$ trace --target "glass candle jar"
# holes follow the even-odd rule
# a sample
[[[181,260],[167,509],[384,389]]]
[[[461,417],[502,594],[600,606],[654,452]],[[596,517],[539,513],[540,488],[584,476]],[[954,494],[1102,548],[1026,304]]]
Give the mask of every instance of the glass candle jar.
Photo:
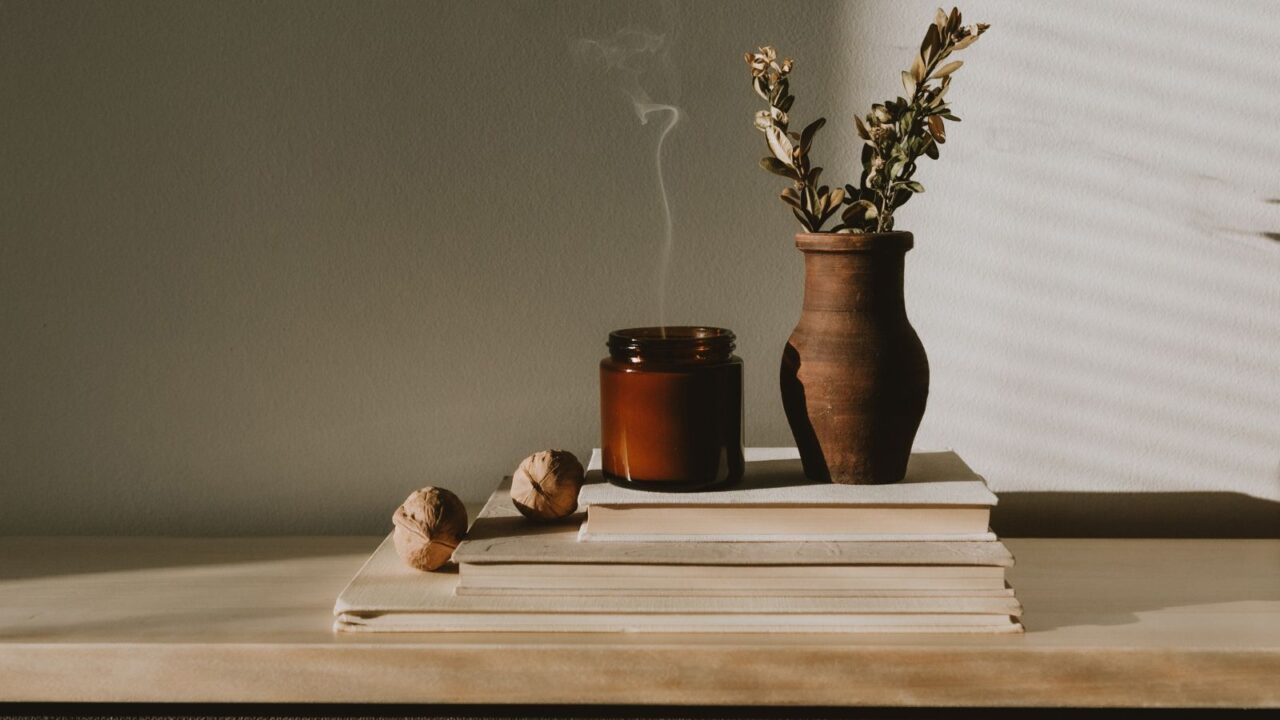
[[[648,490],[697,490],[739,479],[743,471],[743,361],[733,354],[736,338],[730,330],[707,327],[658,327],[618,330],[608,335],[609,356],[600,362],[600,384],[603,474],[613,483]]]

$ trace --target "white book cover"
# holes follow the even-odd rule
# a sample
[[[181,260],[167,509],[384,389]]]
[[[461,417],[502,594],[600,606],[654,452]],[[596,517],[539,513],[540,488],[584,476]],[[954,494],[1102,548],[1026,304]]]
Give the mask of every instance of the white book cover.
[[[587,467],[587,480],[579,495],[579,506],[603,505],[636,507],[685,505],[713,507],[728,506],[805,506],[826,505],[849,506],[948,506],[991,507],[997,504],[997,496],[990,491],[984,478],[976,473],[952,450],[912,452],[906,474],[902,482],[882,485],[848,485],[814,482],[804,477],[797,448],[746,448],[744,476],[738,483],[724,489],[696,492],[655,492],[622,487],[606,482],[601,471],[602,457],[600,449],[594,449]]]
[[[398,613],[373,615],[341,614],[334,622],[334,631],[348,633],[462,632],[579,633],[789,634],[1013,634],[1023,632],[1023,627],[1017,619],[1007,615],[970,614],[902,614],[828,615],[794,614],[781,619],[773,615],[679,615],[607,614],[568,616],[550,616],[531,614],[498,615]]]
[[[873,590],[805,590],[801,592],[791,589],[784,591],[771,591],[754,588],[747,590],[725,589],[709,589],[681,590],[687,595],[703,597],[738,597],[745,596],[789,598],[798,596],[815,597],[1007,597],[1014,597],[1014,590],[1006,584],[1003,588],[992,590],[907,590],[895,589]],[[562,596],[567,592],[559,588],[470,587],[459,584],[455,592],[459,595],[509,595],[526,596],[533,595]],[[608,596],[671,595],[672,589],[620,589],[584,587],[572,590],[573,594],[582,595]]]
[[[1003,582],[1006,574],[1004,567],[981,565],[806,565],[782,566],[630,564],[626,565],[571,565],[548,563],[522,563],[517,565],[495,564],[465,564],[465,577],[507,578],[515,575],[526,577],[583,579],[597,577],[651,578],[684,582],[693,579],[766,579],[789,580],[800,582],[818,579],[980,579]]]
[[[334,610],[336,630],[358,632],[459,631],[512,632],[674,632],[885,632],[926,628],[938,632],[1018,632],[1021,606],[1013,597],[914,597],[714,598],[655,596],[457,596],[457,572],[424,573],[408,567],[399,559],[389,535],[337,598]]]
[[[468,563],[462,566],[458,592],[489,588],[513,591],[547,590],[570,594],[610,590],[649,592],[653,594],[750,594],[781,596],[810,596],[816,593],[854,596],[871,590],[882,596],[908,596],[923,592],[949,593],[953,595],[1002,594],[1007,587],[1004,568],[997,566],[860,565],[747,566],[729,565],[625,565],[480,564]]]
[[[453,556],[455,561],[465,564],[629,565],[717,565],[752,566],[897,565],[1013,566],[1014,559],[1003,543],[993,538],[979,541],[919,542],[836,541],[720,542],[577,542],[578,532],[585,514],[581,511],[559,522],[537,523],[525,519],[515,508],[509,496],[510,480],[506,479],[497,487]]]
[[[989,528],[990,510],[998,501],[982,477],[973,472],[954,451],[916,452],[911,455],[905,479],[890,485],[855,486],[812,482],[804,477],[796,448],[747,448],[744,477],[736,483],[723,488],[698,492],[661,492],[622,487],[607,482],[601,471],[601,451],[594,450],[578,503],[586,509],[587,521],[580,529],[580,542],[774,542],[780,540],[807,541],[977,541],[996,539]]]
[[[509,577],[472,577],[464,567],[461,585],[472,588],[482,587],[559,589],[566,594],[576,593],[580,589],[649,589],[665,591],[668,595],[682,595],[692,591],[725,589],[730,590],[759,591],[763,594],[781,595],[784,591],[790,597],[807,596],[810,591],[867,590],[896,590],[905,595],[914,590],[949,590],[959,595],[974,590],[998,590],[1004,587],[1004,581],[979,578],[922,579],[910,578],[823,578],[806,580],[762,578],[718,578],[703,582],[627,576],[578,578],[513,576]]]

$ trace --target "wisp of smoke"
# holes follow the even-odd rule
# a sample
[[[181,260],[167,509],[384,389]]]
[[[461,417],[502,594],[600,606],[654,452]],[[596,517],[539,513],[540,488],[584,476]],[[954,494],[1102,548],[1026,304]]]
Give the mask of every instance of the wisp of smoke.
[[[673,220],[662,165],[663,146],[669,133],[680,120],[680,109],[673,105],[654,102],[642,85],[641,78],[647,69],[656,65],[673,81],[665,36],[631,26],[620,31],[610,40],[579,39],[573,47],[578,58],[599,62],[616,78],[622,91],[630,100],[641,124],[647,125],[652,114],[666,113],[666,121],[659,133],[655,151],[655,168],[661,197],[664,220],[664,239],[661,247],[658,271],[658,292],[659,322],[662,327],[666,326],[665,305],[667,276],[673,249]]]

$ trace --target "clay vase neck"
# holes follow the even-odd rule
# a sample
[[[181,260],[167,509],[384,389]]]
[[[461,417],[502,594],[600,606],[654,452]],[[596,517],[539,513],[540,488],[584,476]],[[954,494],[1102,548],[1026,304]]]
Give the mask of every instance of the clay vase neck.
[[[804,234],[796,236],[796,244],[805,257],[804,310],[809,312],[860,313],[880,321],[907,321],[904,298],[904,276],[905,254],[912,246],[912,234],[905,232],[871,234]]]
[[[876,484],[896,482],[904,477],[912,443],[923,415],[928,389],[928,365],[924,350],[906,315],[903,293],[904,259],[914,241],[907,231],[869,234],[797,234],[795,243],[804,256],[805,278],[802,315],[784,351],[780,376],[784,406],[809,479],[849,484]]]

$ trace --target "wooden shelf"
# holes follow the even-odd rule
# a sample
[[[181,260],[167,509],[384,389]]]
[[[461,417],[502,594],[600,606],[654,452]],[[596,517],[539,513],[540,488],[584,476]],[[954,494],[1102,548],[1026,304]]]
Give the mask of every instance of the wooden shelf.
[[[1084,706],[1278,707],[1280,691],[1280,540],[1007,540],[1018,561],[1010,578],[1025,606],[1024,636],[705,636],[498,634],[336,635],[330,631],[332,600],[381,539],[372,537],[242,539],[0,538],[0,701],[193,702],[537,703],[936,706]]]

